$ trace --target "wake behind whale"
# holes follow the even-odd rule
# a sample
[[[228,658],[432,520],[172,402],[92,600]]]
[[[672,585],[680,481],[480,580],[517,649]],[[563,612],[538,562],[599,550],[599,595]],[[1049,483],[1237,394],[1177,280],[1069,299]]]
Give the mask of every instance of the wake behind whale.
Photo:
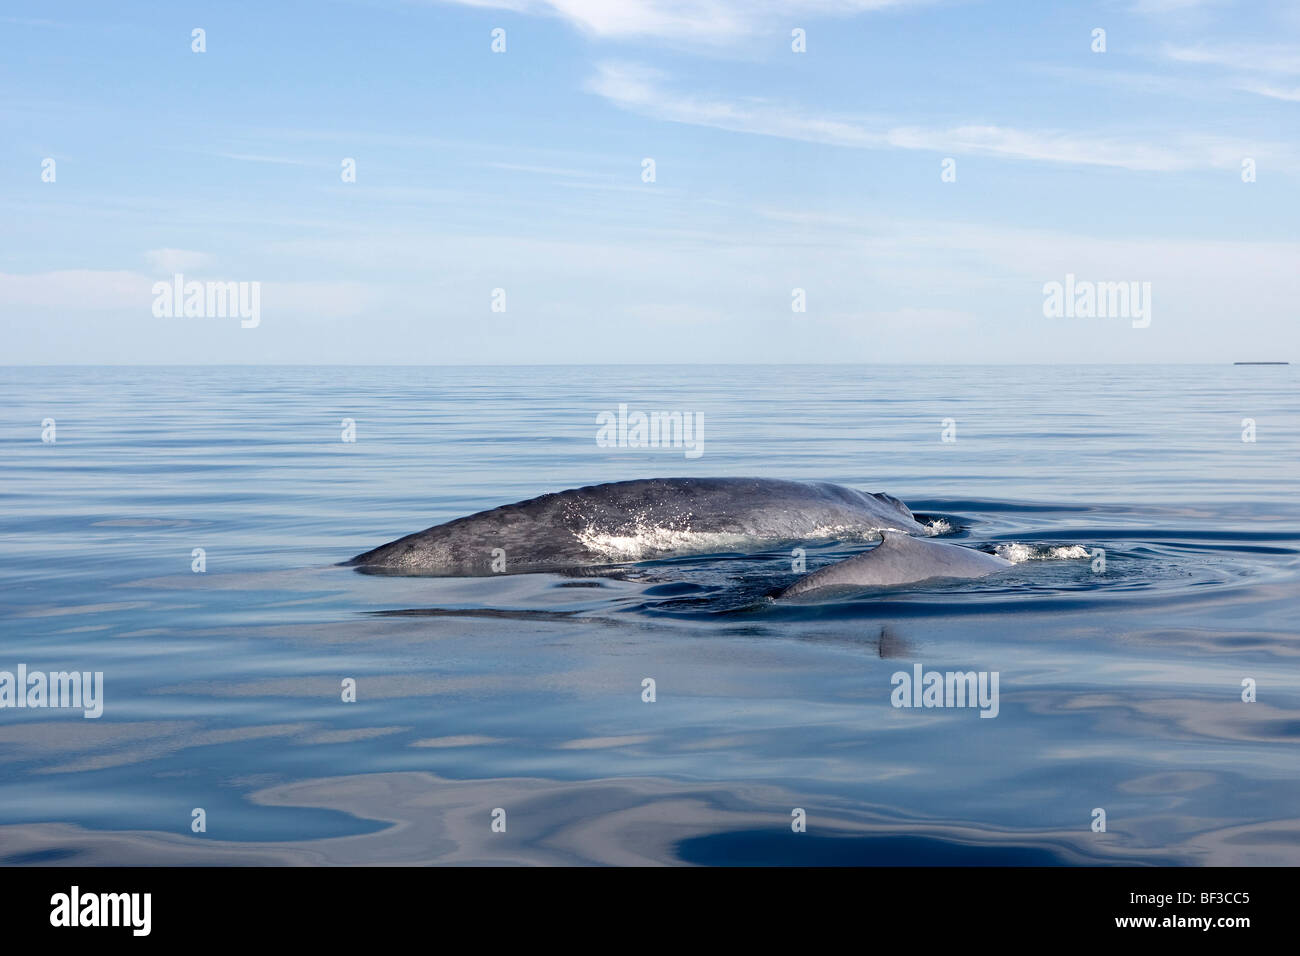
[[[884,493],[866,493],[831,483],[745,478],[672,478],[635,480],[588,486],[545,495],[440,524],[358,555],[346,563],[368,572],[408,575],[464,576],[570,570],[722,550],[755,551],[780,543],[857,537],[870,540],[891,532],[884,546],[803,578],[785,592],[796,595],[825,586],[899,584],[935,577],[978,577],[1010,566],[1010,562],[966,548],[935,542],[920,542],[907,536],[929,533],[901,500]]]

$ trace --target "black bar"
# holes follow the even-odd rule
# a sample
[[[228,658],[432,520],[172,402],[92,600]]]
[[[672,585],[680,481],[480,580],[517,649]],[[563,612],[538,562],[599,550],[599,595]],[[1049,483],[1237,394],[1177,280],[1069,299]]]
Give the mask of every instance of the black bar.
[[[1287,869],[1181,868],[800,868],[556,869],[492,868],[110,868],[44,867],[0,869],[0,914],[9,944],[25,938],[54,943],[76,933],[76,942],[157,940],[170,945],[285,940],[300,946],[318,941],[333,948],[350,940],[371,944],[397,933],[450,946],[452,933],[469,935],[457,948],[499,940],[502,932],[534,933],[539,944],[559,926],[578,937],[601,925],[624,928],[625,942],[695,922],[740,937],[777,930],[845,930],[865,945],[891,938],[924,946],[937,942],[1012,941],[1030,934],[1046,943],[1099,939],[1183,943],[1196,937],[1224,945],[1269,938],[1294,926],[1293,871]],[[51,926],[58,893],[68,896],[75,885],[84,908],[87,894],[149,894],[149,935],[136,936],[133,927]],[[1177,920],[1246,920],[1248,925],[1191,927]],[[1154,926],[1118,925],[1120,920],[1149,918]],[[689,934],[670,943],[675,948],[689,943]]]

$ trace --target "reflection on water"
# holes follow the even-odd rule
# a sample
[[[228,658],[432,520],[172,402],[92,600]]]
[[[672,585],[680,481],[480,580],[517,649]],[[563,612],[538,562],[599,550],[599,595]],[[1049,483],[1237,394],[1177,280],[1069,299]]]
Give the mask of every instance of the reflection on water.
[[[0,369],[0,610],[5,634],[0,668],[104,671],[105,713],[0,709],[0,860],[7,863],[579,863],[1064,865],[1110,863],[1300,864],[1298,622],[1300,402],[1291,369],[1084,369],[141,369]],[[994,578],[783,604],[769,596],[794,578],[788,551],[682,557],[591,578],[542,575],[443,580],[367,575],[333,565],[365,548],[464,513],[568,486],[659,474],[743,474],[828,480],[893,493],[952,528],[946,539],[986,550],[1018,542],[1032,555],[1074,545],[1106,551],[1102,574],[1089,559],[1025,560]],[[702,410],[712,433],[701,460],[594,446],[594,414],[621,401]],[[917,663],[931,670],[1000,672],[1000,715],[990,721],[967,709],[893,709],[890,676]],[[862,542],[818,542],[807,547],[808,571],[859,550]],[[59,420],[58,445],[40,444],[43,417]],[[938,442],[943,417],[959,419],[958,443]],[[1240,442],[1239,418],[1260,422],[1257,444]],[[339,442],[340,417],[358,421],[357,444]],[[792,809],[807,811],[808,833],[791,832]],[[205,549],[207,572],[191,573],[192,549]],[[206,833],[190,832],[195,807],[206,811]],[[1106,833],[1092,832],[1095,809],[1105,809]],[[506,832],[492,831],[494,809],[505,810]]]
[[[676,850],[681,861],[701,865],[728,866],[1060,866],[1067,861],[1043,847],[972,845],[932,838],[911,836],[809,836],[792,833],[779,833],[769,829],[718,833],[683,841]]]

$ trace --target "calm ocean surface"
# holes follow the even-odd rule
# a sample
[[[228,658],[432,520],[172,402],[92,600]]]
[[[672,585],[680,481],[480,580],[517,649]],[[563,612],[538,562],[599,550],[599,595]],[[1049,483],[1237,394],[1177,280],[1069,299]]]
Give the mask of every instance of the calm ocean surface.
[[[1295,367],[694,367],[468,368],[0,368],[0,669],[103,671],[104,716],[58,709],[0,709],[0,861],[11,863],[1075,863],[1300,864],[1300,390]],[[767,593],[793,580],[789,549],[662,560],[610,577],[395,578],[360,574],[335,562],[434,523],[553,490],[636,477],[719,475],[825,480],[898,496],[960,543],[1030,556],[1006,573],[974,583],[914,586],[807,604],[772,603]],[[595,417],[619,407],[703,414],[703,451],[597,447]],[[1000,710],[893,708],[891,675],[924,669],[998,672]],[[865,547],[848,540],[809,545],[808,570]],[[1054,546],[1105,549],[1104,573],[1088,559],[1052,559]],[[793,809],[806,811],[807,833],[791,832]],[[944,418],[955,420],[956,442],[940,441]],[[341,700],[344,679],[356,680],[356,703]],[[42,420],[54,419],[56,442],[42,442]],[[656,701],[642,701],[643,679],[655,681]],[[355,442],[342,441],[343,419],[355,421]],[[1243,418],[1255,421],[1256,441],[1243,441]]]

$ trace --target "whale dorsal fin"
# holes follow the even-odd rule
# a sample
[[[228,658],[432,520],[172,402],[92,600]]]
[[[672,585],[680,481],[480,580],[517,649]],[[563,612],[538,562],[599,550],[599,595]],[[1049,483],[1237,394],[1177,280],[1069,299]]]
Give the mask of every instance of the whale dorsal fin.
[[[779,598],[791,597],[826,588],[846,587],[897,586],[935,578],[969,579],[982,577],[1012,566],[1011,562],[1000,557],[972,549],[895,532],[883,532],[881,543],[871,550],[821,569],[798,580],[779,594]]]

